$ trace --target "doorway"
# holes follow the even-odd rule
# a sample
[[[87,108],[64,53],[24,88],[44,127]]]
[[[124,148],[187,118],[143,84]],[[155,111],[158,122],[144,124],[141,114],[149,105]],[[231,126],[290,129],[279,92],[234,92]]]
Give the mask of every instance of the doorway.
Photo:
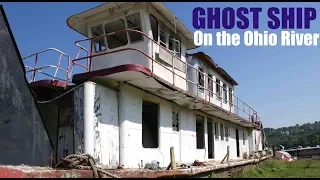
[[[240,157],[240,153],[239,140],[239,131],[240,130],[236,129],[236,145],[237,153],[237,157]]]
[[[158,113],[158,104],[146,101],[143,101],[142,110],[142,144],[144,148],[158,148],[159,144],[159,132]]]
[[[213,132],[213,127],[212,120],[210,119],[207,120],[207,124],[208,140],[208,159],[213,159],[214,157],[214,147]]]

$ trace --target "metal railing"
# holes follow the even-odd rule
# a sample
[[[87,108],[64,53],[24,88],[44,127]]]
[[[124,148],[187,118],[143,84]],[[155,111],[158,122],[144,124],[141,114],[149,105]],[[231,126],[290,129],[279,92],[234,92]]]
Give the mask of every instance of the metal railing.
[[[50,48],[43,50],[30,55],[22,59],[25,60],[31,58],[31,57],[35,57],[34,63],[33,67],[29,66],[25,66],[26,70],[26,74],[31,73],[29,83],[35,82],[36,80],[36,74],[39,73],[40,73],[51,78],[52,78],[53,82],[54,80],[58,80],[66,82],[68,85],[70,78],[71,74],[70,72],[71,61],[70,56],[63,52],[57,49],[53,48]],[[47,65],[39,67],[37,67],[39,60],[39,55],[49,51],[53,51],[56,52],[60,54],[57,64],[58,65]],[[63,56],[67,58],[67,69],[65,69],[61,68],[61,64],[62,58]],[[58,70],[63,72],[67,74],[66,75],[65,78],[61,78],[57,77]],[[55,69],[53,75],[42,71],[46,69]]]
[[[198,77],[201,75],[204,77],[204,81],[209,80],[217,84],[217,82],[215,81],[206,74],[198,70],[198,69],[176,57],[170,50],[162,46],[157,42],[142,32],[135,30],[122,30],[120,31],[114,32],[91,38],[87,38],[82,40],[75,41],[75,45],[78,46],[79,50],[76,58],[72,60],[72,70],[74,65],[78,65],[79,66],[86,69],[87,73],[91,71],[91,59],[94,57],[125,51],[134,51],[139,52],[145,56],[152,61],[151,66],[151,72],[154,73],[154,63],[163,67],[171,72],[173,77],[173,85],[175,85],[175,76],[179,77],[186,81],[186,90],[189,91],[189,83],[194,85],[197,87],[197,91],[196,96],[201,98],[210,103],[213,103],[212,99],[215,99],[210,95],[214,95],[219,102],[220,100],[220,107],[224,109],[223,106],[223,100],[229,107],[228,111],[238,115],[242,118],[251,121],[256,121],[260,120],[260,118],[255,110],[254,111],[251,107],[241,100],[226,88],[219,84],[217,85],[221,88],[218,95],[211,90],[205,85],[203,86],[199,85]],[[133,32],[141,34],[144,37],[152,42],[151,49],[152,54],[151,56],[139,49],[131,47],[127,47],[119,48],[115,50],[107,51],[101,51],[96,54],[92,54],[92,48],[94,40],[104,38],[108,36],[125,32]],[[155,53],[153,49],[154,44],[171,54],[172,58],[172,67],[168,67],[163,64],[155,59]],[[196,76],[197,81],[194,82],[185,77],[178,74],[174,71],[175,67],[174,62],[175,59],[179,61],[184,64],[186,74],[188,72],[188,68],[192,69],[196,72]],[[88,50],[79,44],[80,42],[84,42],[89,40],[90,46],[90,50]],[[230,93],[232,98],[231,102],[230,98],[220,96],[222,91],[227,91],[227,97]],[[204,89],[204,98],[199,96],[199,91],[200,87]],[[85,51],[87,55],[84,57],[79,57],[81,49]],[[81,64],[76,62],[82,60],[87,60],[86,65]],[[246,115],[241,116],[239,113],[239,111]]]

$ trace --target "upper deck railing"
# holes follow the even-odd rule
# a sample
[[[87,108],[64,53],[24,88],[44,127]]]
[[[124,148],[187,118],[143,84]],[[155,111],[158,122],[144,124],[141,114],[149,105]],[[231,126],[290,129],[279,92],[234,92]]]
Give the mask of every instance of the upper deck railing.
[[[71,61],[70,56],[63,52],[57,49],[53,48],[50,48],[43,50],[30,55],[22,59],[24,60],[24,61],[28,59],[33,57],[35,58],[33,67],[25,65],[26,70],[26,74],[30,74],[29,84],[30,83],[35,82],[37,73],[39,73],[45,76],[52,78],[53,82],[55,80],[65,81],[68,85],[70,78],[70,73]],[[39,63],[39,56],[40,54],[44,54],[49,51],[58,53],[59,54],[59,58],[57,64],[58,65],[46,65],[38,67],[37,67]],[[67,67],[65,69],[61,67],[61,63],[63,56],[67,59],[65,63]],[[66,75],[61,77],[57,77],[57,72],[61,71],[65,73]],[[54,71],[54,73],[52,74],[44,71],[49,69]]]
[[[236,114],[242,118],[251,121],[260,121],[260,117],[258,115],[256,111],[247,104],[241,100],[226,88],[222,86],[215,81],[206,74],[200,71],[193,66],[183,61],[174,54],[168,49],[164,47],[141,31],[133,30],[122,30],[120,31],[114,32],[103,35],[76,41],[75,44],[79,49],[76,58],[72,60],[72,68],[77,65],[83,68],[88,72],[92,71],[91,70],[91,59],[94,57],[115,53],[119,53],[123,51],[135,51],[140,53],[147,57],[151,62],[151,72],[154,73],[154,63],[163,67],[171,72],[173,77],[173,85],[175,85],[175,76],[179,77],[186,81],[187,92],[188,90],[189,83],[194,85],[197,87],[197,91],[196,96],[203,99],[207,102],[212,103],[214,99],[214,97],[220,101],[220,107],[224,109],[223,107],[223,101],[229,105],[228,111]],[[93,54],[91,48],[94,40],[102,38],[119,33],[123,33],[126,32],[131,32],[138,33],[142,35],[148,40],[153,43],[151,46],[151,56],[147,53],[140,49],[133,47],[128,47],[118,48],[115,50],[100,52]],[[197,80],[195,83],[187,78],[180,75],[174,71],[175,67],[174,62],[174,58],[184,64],[185,69],[190,68],[196,71]],[[155,60],[154,55],[153,46],[154,44],[171,54],[172,58],[172,67],[168,67],[159,62],[160,61]],[[217,94],[208,88],[206,85],[202,86],[199,84],[198,79],[199,74],[203,76],[205,80],[204,81],[208,80],[215,83],[221,88],[220,93],[221,94]],[[80,42],[84,42],[89,41],[90,46],[90,50],[87,49],[79,44]],[[225,98],[221,95],[223,91],[227,91],[227,94],[231,94],[233,98]],[[199,88],[204,89],[205,94],[204,99],[200,96],[199,92]],[[85,57],[79,57],[81,51],[85,51]],[[85,64],[80,63],[81,60],[86,60]]]
[[[36,81],[36,74],[40,73],[51,78],[54,80],[58,80],[66,82],[68,85],[75,66],[78,66],[85,69],[85,72],[91,72],[91,59],[94,57],[115,53],[119,53],[123,51],[135,51],[140,53],[147,57],[151,62],[151,72],[154,73],[154,65],[155,63],[170,71],[173,77],[173,85],[175,85],[175,75],[186,81],[186,88],[188,92],[189,83],[196,86],[197,90],[196,97],[204,99],[207,102],[215,104],[214,101],[217,100],[219,101],[219,107],[223,109],[223,102],[229,106],[228,111],[232,113],[236,114],[242,118],[252,122],[256,121],[260,121],[260,117],[258,115],[256,111],[247,104],[232,93],[229,89],[222,86],[215,81],[206,74],[200,71],[193,66],[183,61],[170,51],[169,49],[165,48],[142,32],[135,30],[123,30],[114,32],[103,35],[76,41],[75,45],[79,48],[75,58],[71,62],[70,56],[63,52],[57,49],[53,48],[49,48],[26,57],[22,59],[25,60],[34,56],[35,59],[33,67],[29,66],[25,66],[27,70],[26,74],[31,73],[29,83]],[[152,54],[151,56],[142,50],[137,48],[131,47],[125,47],[110,51],[106,51],[93,54],[91,48],[94,40],[112,35],[119,33],[123,33],[125,32],[133,32],[138,33],[142,35],[152,43],[151,50]],[[155,60],[154,55],[153,46],[154,44],[171,54],[172,58],[172,67],[168,67],[159,62],[160,61]],[[58,52],[56,53],[60,54],[57,65],[48,65],[37,67],[39,59],[39,54],[40,54],[50,51]],[[187,72],[187,67],[195,71],[196,71],[196,76],[197,81],[195,83],[187,78],[180,75],[173,70],[175,69],[174,58],[184,64],[185,72]],[[198,79],[199,74],[204,77],[204,82],[208,82],[208,81],[216,84],[221,88],[219,95],[209,89],[206,83],[202,86],[199,84]],[[61,62],[64,55],[67,59],[67,68],[65,69],[61,68]],[[90,43],[90,50],[87,49],[79,44],[81,42],[86,42],[86,41]],[[42,71],[49,68],[54,69],[53,75]],[[57,77],[57,73],[59,70],[67,74],[62,77]],[[229,99],[222,96],[223,91],[227,91],[227,97],[229,94]],[[201,96],[200,89],[204,92],[204,98]],[[87,60],[84,64],[79,63],[82,60]],[[85,52],[84,56],[80,57],[81,52]]]

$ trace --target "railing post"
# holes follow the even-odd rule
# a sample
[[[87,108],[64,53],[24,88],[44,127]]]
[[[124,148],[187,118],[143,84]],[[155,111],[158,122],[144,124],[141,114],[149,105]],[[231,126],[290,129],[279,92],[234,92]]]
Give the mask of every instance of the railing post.
[[[171,54],[172,58],[172,68],[173,82],[173,86],[175,86],[175,75],[174,70],[175,72],[174,67],[174,56],[175,55]]]
[[[36,69],[35,71],[38,59],[38,53],[36,53],[35,64],[34,62],[34,66],[33,70],[34,68],[32,76],[30,80],[30,82],[34,82],[35,81]]]

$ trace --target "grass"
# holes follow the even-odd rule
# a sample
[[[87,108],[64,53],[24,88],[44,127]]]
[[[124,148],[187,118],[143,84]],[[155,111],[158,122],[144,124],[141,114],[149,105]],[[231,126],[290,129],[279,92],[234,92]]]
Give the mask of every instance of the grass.
[[[320,176],[320,161],[314,160],[298,160],[290,162],[283,161],[279,160],[268,160],[264,162],[263,162],[256,167],[252,169],[246,171],[235,175],[234,178],[319,178]]]

